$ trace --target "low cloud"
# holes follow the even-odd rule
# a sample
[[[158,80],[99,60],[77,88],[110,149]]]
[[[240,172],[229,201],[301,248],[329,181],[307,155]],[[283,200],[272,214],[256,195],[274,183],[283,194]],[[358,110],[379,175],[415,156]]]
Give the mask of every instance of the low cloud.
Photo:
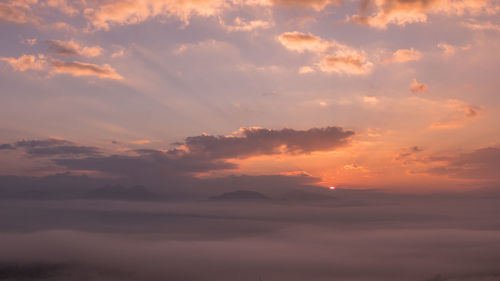
[[[155,185],[162,182],[186,182],[196,174],[221,170],[229,170],[239,168],[231,160],[263,155],[290,154],[305,154],[317,151],[330,151],[348,144],[354,132],[344,130],[338,127],[327,127],[304,130],[284,129],[277,130],[258,128],[242,128],[237,135],[221,136],[203,135],[188,137],[176,148],[164,151],[149,149],[134,150],[132,155],[108,155],[96,157],[53,159],[53,163],[69,171],[91,171],[133,179],[135,183],[151,183]]]
[[[133,156],[125,155],[114,155],[82,158],[82,159],[75,158],[57,159],[52,160],[54,163],[69,170],[78,170],[93,171],[106,174],[124,177],[136,181],[133,183],[150,183],[156,181],[158,185],[166,180],[178,180],[184,177],[190,177],[192,173],[229,169],[233,169],[237,167],[235,164],[222,160],[195,155],[191,155],[178,151],[169,151],[165,152],[156,150],[137,150],[138,155]]]
[[[481,180],[500,180],[500,175],[498,172],[500,165],[500,148],[496,147],[488,147],[482,148],[469,153],[463,153],[456,156],[445,158],[446,165],[435,167],[428,170],[429,174],[446,175],[451,177]]]
[[[0,144],[0,150],[14,150],[16,149],[15,146],[14,146],[10,144]]]
[[[35,140],[24,140],[13,143],[1,145],[1,149],[5,151],[14,149],[23,150],[28,158],[43,157],[55,165],[54,169],[59,171],[82,172],[89,172],[105,176],[109,176],[127,179],[129,183],[155,186],[167,184],[182,186],[191,186],[199,174],[225,170],[233,170],[239,167],[233,160],[257,156],[287,154],[291,155],[306,154],[318,151],[332,151],[350,143],[354,132],[337,127],[326,127],[304,130],[284,129],[278,130],[259,128],[243,128],[237,133],[227,136],[214,136],[205,134],[186,138],[174,148],[169,150],[141,149],[124,151],[120,154],[104,154],[102,149],[94,147],[78,145],[70,141],[59,139]],[[313,178],[299,176],[287,184],[292,187],[292,182],[303,183],[309,181]],[[220,182],[211,186],[225,186]]]
[[[260,128],[243,128],[240,130],[241,136],[219,136],[203,135],[186,138],[184,144],[191,153],[198,154],[207,154],[211,157],[220,158],[227,158],[246,157],[260,155],[286,153],[296,154],[299,153],[308,153],[318,151],[332,150],[341,146],[346,145],[354,134],[354,131],[346,131],[339,127],[327,127],[323,128],[314,128],[306,130],[302,130],[286,129],[276,130]]]
[[[43,140],[23,140],[10,144],[0,144],[0,150],[4,150],[8,149],[11,150],[22,149],[28,156],[33,157],[43,157],[66,156],[88,156],[97,155],[100,153],[98,148],[89,146],[82,146],[70,141],[61,139],[50,138]]]

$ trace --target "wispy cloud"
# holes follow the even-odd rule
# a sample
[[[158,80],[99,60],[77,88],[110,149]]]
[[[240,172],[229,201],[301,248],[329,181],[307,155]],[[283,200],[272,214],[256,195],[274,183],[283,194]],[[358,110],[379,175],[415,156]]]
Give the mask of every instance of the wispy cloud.
[[[45,56],[40,54],[38,56],[30,55],[25,54],[17,58],[11,57],[0,57],[0,60],[7,62],[13,69],[19,71],[23,72],[27,70],[42,70],[46,65],[46,63]]]
[[[49,46],[49,53],[58,56],[76,56],[95,57],[99,56],[103,53],[103,49],[99,46],[81,46],[73,40],[69,41],[51,40],[46,41]]]
[[[53,59],[51,61],[51,72],[59,74],[69,74],[76,77],[83,76],[94,76],[100,78],[119,80],[124,78],[119,74],[108,64],[100,65],[77,61],[67,62],[59,60]]]
[[[371,72],[373,65],[364,55],[363,52],[344,44],[333,41],[327,41],[320,38],[309,33],[304,33],[296,31],[283,33],[277,37],[278,39],[283,46],[292,51],[302,53],[306,51],[315,53],[319,61],[315,63],[316,67],[321,71],[327,73],[335,73],[341,75],[363,75]],[[312,66],[306,66],[306,68],[301,68],[303,73],[309,73],[313,70]]]
[[[424,83],[420,83],[415,79],[413,79],[413,81],[410,85],[410,91],[415,94],[421,93],[425,93],[428,92],[428,86]]]
[[[410,49],[399,49],[396,51],[391,55],[382,60],[382,62],[393,63],[403,63],[411,61],[416,61],[421,59],[423,55],[420,51],[419,51],[412,48]]]
[[[494,2],[486,0],[418,0],[412,1],[394,0],[380,0],[382,1],[369,0],[360,2],[362,3],[359,13],[350,17],[350,19],[361,24],[376,28],[383,29],[387,28],[387,25],[392,24],[403,26],[411,23],[426,22],[429,14],[452,15],[460,16],[468,13],[472,14],[487,13],[495,13]]]

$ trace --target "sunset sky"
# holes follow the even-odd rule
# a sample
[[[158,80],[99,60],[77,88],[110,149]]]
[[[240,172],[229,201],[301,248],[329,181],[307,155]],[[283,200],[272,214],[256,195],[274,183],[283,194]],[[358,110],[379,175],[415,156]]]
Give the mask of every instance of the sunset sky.
[[[500,0],[0,0],[0,281],[456,281],[499,281],[500,273]]]
[[[45,176],[64,173],[101,178],[126,178],[132,182],[152,186],[174,181],[180,189],[191,180],[215,181],[245,175],[251,180],[265,175],[325,187],[394,189],[402,191],[449,191],[498,186],[500,182],[500,51],[500,2],[492,0],[106,0],[1,0],[0,8],[0,176]]]

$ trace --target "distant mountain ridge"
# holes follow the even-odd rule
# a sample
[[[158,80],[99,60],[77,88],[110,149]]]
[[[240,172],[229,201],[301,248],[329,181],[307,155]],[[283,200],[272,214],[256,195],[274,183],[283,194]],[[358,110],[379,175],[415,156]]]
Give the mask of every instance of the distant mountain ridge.
[[[260,193],[255,191],[245,190],[238,190],[236,191],[223,193],[219,195],[210,197],[211,200],[265,200],[270,199],[270,198]]]

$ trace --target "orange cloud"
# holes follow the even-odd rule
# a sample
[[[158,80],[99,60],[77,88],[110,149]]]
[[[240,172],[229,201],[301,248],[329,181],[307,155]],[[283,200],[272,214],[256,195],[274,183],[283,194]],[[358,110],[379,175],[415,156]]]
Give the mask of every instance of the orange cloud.
[[[117,73],[110,65],[106,64],[101,66],[89,63],[76,61],[70,62],[60,61],[62,60],[51,59],[49,65],[44,55],[40,54],[37,56],[25,54],[17,58],[9,57],[0,57],[0,61],[6,61],[14,70],[23,72],[27,70],[31,70],[46,71],[50,73],[63,74],[70,74],[73,76],[93,76],[101,78],[121,80],[123,77]]]
[[[37,2],[36,0],[32,0],[20,1],[13,0],[8,2],[0,3],[0,22],[4,21],[5,22],[10,22],[18,24],[34,23],[35,24],[39,22],[38,18],[31,14],[30,4],[33,4]]]
[[[315,72],[314,68],[313,68],[309,66],[302,66],[304,67],[300,67],[299,72],[299,74],[306,74]]]
[[[320,52],[324,51],[329,47],[329,43],[309,33],[303,33],[296,31],[291,32],[285,32],[278,36],[278,39],[283,46],[290,50],[296,51],[300,53],[307,51]]]
[[[45,59],[43,55],[38,55],[38,57],[36,57],[32,55],[25,55],[27,54],[20,56],[19,58],[7,57],[1,57],[0,60],[5,61],[15,70],[23,72],[27,70],[40,70],[44,68],[45,64]]]
[[[76,61],[70,62],[66,62],[58,60],[51,60],[52,68],[52,72],[60,74],[69,74],[73,76],[93,76],[101,78],[121,80],[123,77],[117,73],[110,65],[106,64],[101,66],[94,64]]]
[[[211,16],[218,15],[225,5],[227,1],[219,0],[185,0],[181,1],[173,0],[119,0],[117,1],[107,2],[106,4],[91,8],[87,8],[85,15],[92,25],[98,29],[109,29],[110,26],[115,25],[136,24],[150,19],[156,17],[176,17],[188,23],[190,17],[194,15],[203,16]]]
[[[247,21],[239,17],[236,17],[232,25],[229,25],[225,23],[222,19],[219,19],[219,22],[224,29],[230,32],[237,31],[252,31],[258,29],[265,29],[269,28],[273,25],[271,22],[262,20],[255,20]]]
[[[357,54],[347,54],[345,55],[329,55],[325,56],[319,64],[319,68],[324,72],[330,73],[333,72],[340,74],[354,75],[358,75],[367,74],[371,71],[373,64],[369,62],[363,57]]]
[[[73,40],[69,41],[51,40],[45,41],[49,44],[49,52],[55,55],[60,56],[70,56],[79,55],[87,57],[94,57],[102,55],[103,49],[98,46],[81,46]]]
[[[455,46],[448,44],[444,43],[440,43],[436,46],[441,49],[442,49],[444,53],[446,56],[450,56],[454,55],[457,51],[457,50],[461,50],[462,51],[470,49],[471,46],[470,45],[462,46]]]
[[[410,49],[399,49],[396,51],[390,56],[384,59],[383,62],[396,63],[402,63],[410,61],[416,61],[422,58],[422,53],[419,51],[412,48]]]
[[[282,0],[271,0],[270,2],[274,5],[278,6],[282,6],[297,7],[304,8],[313,9],[317,11],[323,10],[326,6],[331,5],[337,5],[341,2],[337,0]]]
[[[149,144],[153,141],[149,140],[134,140],[136,141],[131,141],[131,143],[137,145],[142,145]]]
[[[454,46],[444,43],[439,43],[437,46],[443,50],[445,55],[454,55],[456,51]]]
[[[393,24],[403,26],[407,24],[427,21],[427,15],[431,13],[436,14],[461,16],[465,14],[495,13],[495,8],[490,0],[485,0],[396,0],[367,0],[361,3],[363,4],[358,14],[354,15],[349,18],[358,23],[381,29],[385,29],[388,24]]]
[[[451,129],[460,128],[464,126],[469,120],[474,119],[480,116],[481,111],[481,107],[468,104],[458,100],[449,100],[446,105],[450,110],[449,116],[443,121],[431,124],[430,128],[435,129]]]
[[[306,51],[315,53],[321,59],[315,64],[320,71],[327,73],[333,73],[351,75],[360,75],[370,73],[373,65],[373,64],[366,59],[361,52],[349,46],[333,41],[327,41],[320,38],[309,33],[304,33],[296,31],[291,32],[285,32],[278,36],[278,39],[283,46],[290,50],[302,53]],[[301,74],[314,72],[313,68],[309,66],[302,66],[299,71]]]
[[[411,85],[410,86],[410,91],[415,94],[422,93],[424,93],[428,91],[428,89],[427,85],[423,83],[419,83],[416,79],[413,79],[413,81]]]
[[[495,24],[491,22],[484,22],[471,21],[467,22],[462,22],[462,25],[472,30],[485,30],[500,31],[500,25]]]
[[[73,15],[78,13],[78,9],[71,4],[66,0],[48,0],[46,3],[47,6],[58,9],[63,12],[70,15]]]

